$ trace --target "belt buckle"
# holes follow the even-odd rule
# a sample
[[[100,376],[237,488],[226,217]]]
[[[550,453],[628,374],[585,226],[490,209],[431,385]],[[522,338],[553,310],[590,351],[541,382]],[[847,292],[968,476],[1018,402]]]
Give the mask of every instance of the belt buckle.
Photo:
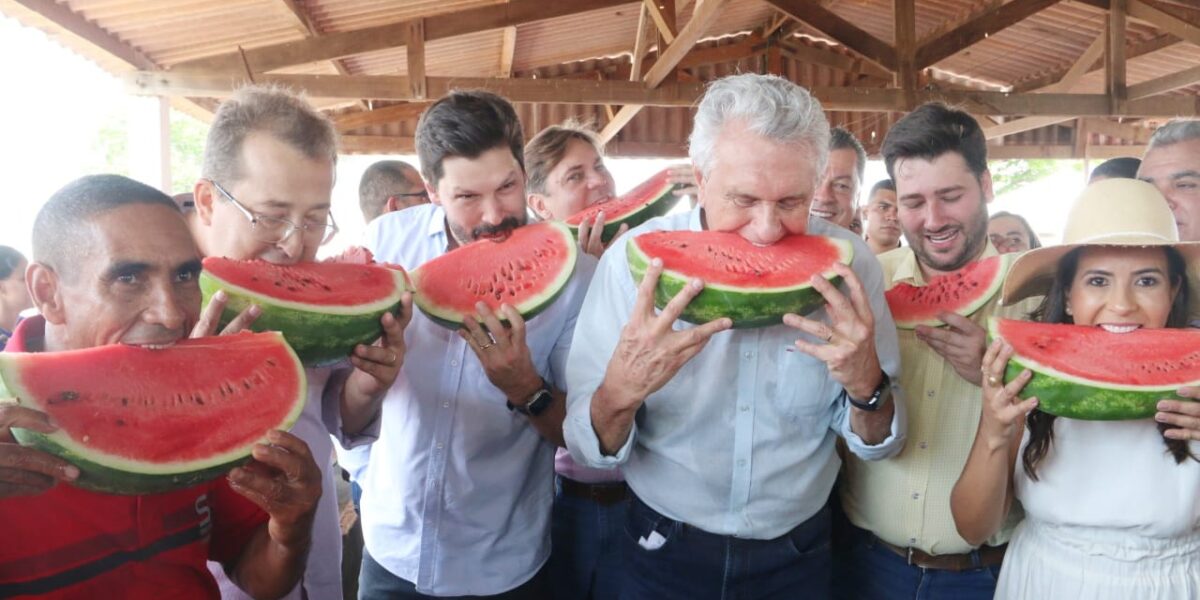
[[[913,547],[907,547],[906,550],[906,558],[908,567],[914,565],[913,557],[914,555],[914,551]]]

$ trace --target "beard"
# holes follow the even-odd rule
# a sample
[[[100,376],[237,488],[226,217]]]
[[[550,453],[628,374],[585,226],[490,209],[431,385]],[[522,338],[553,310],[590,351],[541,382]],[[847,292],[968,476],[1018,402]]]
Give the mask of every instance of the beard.
[[[469,231],[457,224],[447,221],[452,234],[460,246],[477,241],[484,236],[494,236],[501,235],[506,238],[513,230],[526,224],[526,217],[523,212],[520,217],[510,216],[503,219],[500,223],[495,225],[485,224],[480,224]]]
[[[931,232],[923,230],[920,234],[915,236],[905,230],[904,235],[909,242],[920,263],[938,271],[949,272],[958,270],[979,256],[987,242],[987,230],[988,218],[983,203],[974,220],[967,223],[951,225],[937,231],[942,232],[958,228],[963,239],[962,248],[953,255],[937,254],[927,249],[925,236]]]

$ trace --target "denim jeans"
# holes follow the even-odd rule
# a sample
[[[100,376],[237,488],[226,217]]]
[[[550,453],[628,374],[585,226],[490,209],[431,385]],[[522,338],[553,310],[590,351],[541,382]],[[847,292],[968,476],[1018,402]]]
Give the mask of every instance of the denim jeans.
[[[496,595],[482,596],[435,597],[417,593],[414,584],[395,575],[376,562],[364,547],[359,583],[358,600],[466,600],[470,598],[489,598],[497,600],[549,600],[550,596],[546,574],[545,566],[527,582],[514,589]]]
[[[552,520],[552,552],[549,565],[551,582],[556,600],[617,600],[626,552],[624,531],[629,505],[629,500],[609,505],[603,505],[593,500],[562,494],[561,478],[556,477],[556,492]]]
[[[784,535],[770,540],[755,540],[712,534],[664,517],[634,497],[632,502],[626,528],[630,556],[625,571],[621,597],[625,600],[700,600],[711,599],[762,600],[801,598],[823,600],[830,597],[831,563],[829,509],[825,508]]]
[[[992,600],[1000,570],[999,565],[963,571],[927,569],[908,564],[907,560],[880,544],[875,536],[850,524],[850,541],[844,548],[840,548],[835,560],[835,587],[838,600]]]

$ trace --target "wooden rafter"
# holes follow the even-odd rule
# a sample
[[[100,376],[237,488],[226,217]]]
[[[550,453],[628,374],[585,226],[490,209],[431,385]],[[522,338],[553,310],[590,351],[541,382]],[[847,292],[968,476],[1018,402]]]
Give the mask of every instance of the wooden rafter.
[[[830,49],[810,46],[805,44],[783,41],[779,43],[785,56],[802,63],[813,63],[848,72],[852,74],[856,73],[876,78],[890,81],[894,74],[871,62],[858,58],[853,58]]]
[[[424,99],[428,97],[425,70],[425,23],[423,19],[416,19],[408,23],[406,54],[407,77],[409,82],[411,95],[417,99]]]
[[[512,76],[513,67],[515,56],[517,37],[517,29],[514,25],[503,29],[499,69],[499,76],[503,78],[507,78]]]
[[[897,68],[895,82],[897,87],[907,90],[915,90],[917,86],[917,80],[918,68],[916,62],[916,56],[917,50],[915,0],[893,0],[893,14],[895,42],[895,49],[897,60]]]
[[[1077,59],[1061,80],[1041,90],[1046,93],[1057,92],[1069,92],[1076,86],[1086,73],[1088,68],[1101,56],[1106,47],[1107,39],[1106,35],[1102,34],[1097,36],[1085,51]],[[984,128],[984,132],[987,139],[994,139],[1063,122],[1071,119],[1054,116],[1031,116]]]
[[[1126,50],[1126,61],[1172,47],[1182,41],[1178,38],[1167,33],[1130,46]],[[1020,82],[1013,87],[1013,91],[1021,93],[1041,90],[1061,80],[1071,67],[1066,66]],[[1088,69],[1088,75],[1104,68],[1102,54],[1098,54],[1096,60]]]
[[[1005,4],[993,6],[970,18],[953,29],[921,42],[915,58],[916,69],[923,69],[949,57],[1061,1],[1062,0],[1014,0]]]
[[[674,26],[675,16],[672,9],[669,15],[666,6],[660,6],[658,0],[643,0],[643,5],[662,38],[668,45],[674,43],[677,33]],[[674,8],[673,2],[670,8]]]
[[[1139,144],[1148,144],[1154,131],[1148,128],[1126,123],[1119,123],[1108,119],[1096,118],[1084,119],[1087,132],[1130,141]]]
[[[646,73],[643,82],[648,91],[660,86],[706,32],[715,20],[726,0],[704,0],[696,5],[691,19],[680,31],[674,42],[666,50],[659,53],[659,58]],[[642,108],[643,104],[627,104],[620,109],[598,134],[600,143],[604,144],[613,139],[616,135]]]
[[[646,45],[649,16],[648,12],[648,8],[644,3],[639,6],[639,12],[638,23],[631,58],[631,67],[629,81],[637,81],[641,80],[642,62],[646,52]]]
[[[276,44],[187,61],[174,66],[172,70],[184,70],[229,72],[243,69],[243,53],[247,65],[254,73],[263,73],[287,67],[404,46],[407,42],[407,33],[411,20],[324,35],[319,38]],[[565,16],[627,4],[628,0],[556,0],[552,3],[541,0],[511,0],[506,3],[485,6],[432,16],[425,18],[425,42]]]
[[[989,115],[1037,115],[1077,117],[1112,115],[1105,94],[1015,94],[1004,92],[953,90],[917,90],[909,103],[899,89],[818,86],[810,89],[828,110],[855,112],[905,112],[922,103],[936,101],[960,106],[969,113]],[[501,94],[516,102],[550,102],[566,104],[639,104],[661,106],[692,106],[705,88],[701,83],[666,83],[652,89],[642,83],[610,80],[462,78],[428,76],[427,81],[429,97],[440,97],[452,89],[478,88]],[[256,80],[303,89],[313,98],[373,98],[381,100],[412,100],[407,76],[338,76],[262,74]],[[200,74],[169,71],[165,72],[137,72],[125,76],[131,92],[149,95],[224,96],[246,81],[243,74]],[[1118,116],[1156,117],[1200,115],[1200,98],[1177,96],[1158,96],[1127,102]]]
[[[1175,36],[1191,44],[1200,46],[1200,24],[1189,21],[1151,5],[1141,0],[1125,0],[1127,4],[1126,8],[1129,17],[1138,19],[1148,22],[1164,32]]]
[[[299,30],[307,37],[312,38],[317,38],[322,34],[316,24],[311,17],[296,0],[279,0],[281,2],[295,21]],[[349,69],[342,60],[335,59],[328,61],[338,73],[342,75],[350,75],[351,73]],[[369,106],[365,100],[358,103],[364,108],[369,110]]]
[[[393,123],[418,117],[428,106],[430,102],[411,102],[387,106],[368,111],[356,111],[335,116],[333,120],[336,128],[340,132],[347,132],[374,125]]]
[[[817,3],[810,0],[766,0],[773,6],[793,19],[803,22],[827,35],[854,52],[890,71],[897,70],[897,58],[893,47]]]
[[[1128,98],[1133,99],[1143,98],[1165,93],[1195,84],[1200,83],[1200,64],[1184,70],[1137,84],[1129,86],[1127,92]]]

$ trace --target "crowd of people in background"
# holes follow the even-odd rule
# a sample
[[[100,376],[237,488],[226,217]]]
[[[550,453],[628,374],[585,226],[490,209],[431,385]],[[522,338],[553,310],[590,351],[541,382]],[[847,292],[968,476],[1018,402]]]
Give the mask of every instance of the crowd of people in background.
[[[579,264],[556,302],[528,323],[511,306],[485,306],[457,332],[435,324],[404,297],[400,313],[381,317],[382,340],[358,347],[343,365],[307,369],[309,399],[297,427],[255,450],[253,464],[197,488],[150,496],[108,496],[71,487],[78,470],[53,456],[11,443],[10,427],[54,431],[45,415],[18,405],[0,409],[0,596],[58,598],[476,598],[573,600],[738,598],[939,599],[1085,597],[1200,598],[1200,402],[1163,401],[1154,420],[1103,424],[1052,418],[1020,394],[1028,373],[1006,385],[1001,379],[1012,348],[986,339],[991,316],[1108,327],[1200,326],[1194,275],[1200,268],[1200,121],[1174,121],[1157,130],[1143,158],[1113,159],[1097,167],[1069,217],[1062,245],[1043,247],[1023,216],[987,210],[994,192],[983,131],[970,114],[939,104],[924,104],[894,123],[880,147],[889,178],[866,186],[866,150],[849,130],[830,126],[819,102],[803,88],[778,77],[746,74],[711,82],[696,110],[687,163],[671,170],[689,204],[602,242],[603,213],[581,227]],[[113,343],[166,344],[185,337],[237,332],[258,317],[253,305],[219,332],[220,295],[202,313],[196,279],[204,255],[285,263],[308,261],[339,231],[331,211],[338,138],[330,121],[298,95],[276,88],[248,87],[221,103],[208,134],[201,176],[189,193],[173,198],[122,176],[80,177],[49,198],[34,225],[32,258],[0,245],[0,346],[10,351],[59,351]],[[617,195],[601,144],[588,127],[569,121],[527,136],[510,102],[489,92],[462,91],[438,99],[421,116],[415,135],[419,166],[391,159],[370,165],[358,186],[367,247],[378,260],[411,269],[467,243],[504,238],[534,220],[558,220]],[[763,329],[733,329],[727,319],[682,326],[677,317],[705,282],[692,280],[660,311],[652,299],[662,265],[654,261],[639,284],[630,273],[623,241],[646,231],[731,231],[760,246],[805,233],[847,240],[855,248],[852,263],[835,267],[842,283],[813,280],[826,305]],[[897,328],[883,293],[898,284],[921,286],[999,253],[1019,254],[1002,293],[968,316],[944,312],[942,327]]]

